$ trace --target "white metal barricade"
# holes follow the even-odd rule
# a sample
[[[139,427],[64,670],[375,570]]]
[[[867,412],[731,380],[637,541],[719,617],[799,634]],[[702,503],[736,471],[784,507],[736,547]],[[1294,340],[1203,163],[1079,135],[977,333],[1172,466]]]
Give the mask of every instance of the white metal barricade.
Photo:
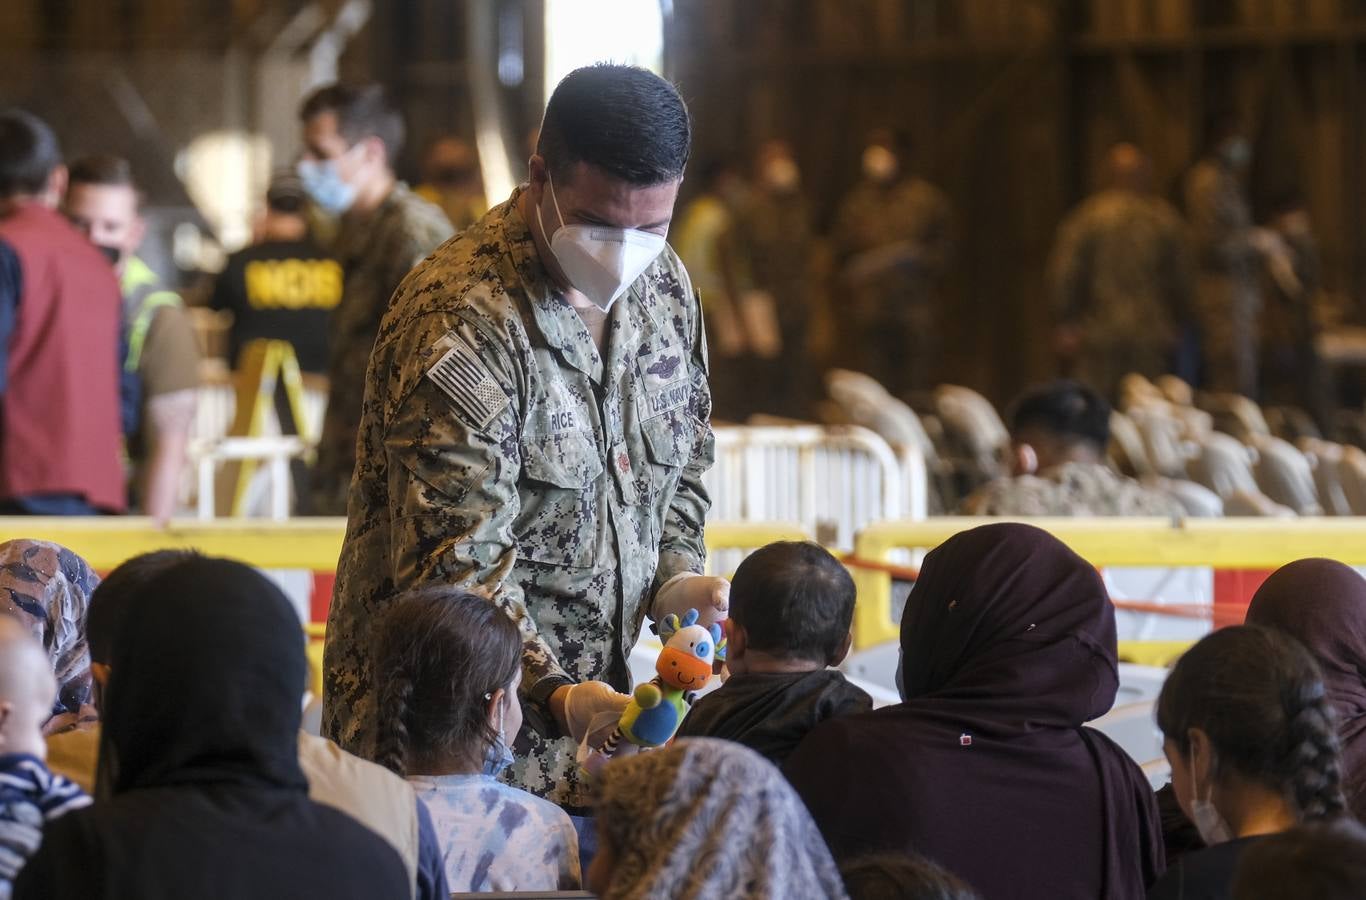
[[[889,519],[923,519],[927,511],[927,474],[923,456],[911,447],[896,454],[882,438],[867,429],[852,426],[833,428],[815,426],[769,427],[724,427],[716,429],[716,463],[705,479],[712,501],[712,521],[777,521],[797,523],[819,535],[825,544],[847,550],[852,549],[856,531],[871,522]]]

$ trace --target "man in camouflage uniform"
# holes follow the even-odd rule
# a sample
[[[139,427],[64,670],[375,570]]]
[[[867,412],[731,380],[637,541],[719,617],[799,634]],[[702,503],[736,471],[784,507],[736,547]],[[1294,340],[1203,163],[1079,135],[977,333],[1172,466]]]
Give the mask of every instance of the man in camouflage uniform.
[[[322,212],[341,218],[332,252],[343,268],[343,295],[331,318],[329,341],[329,392],[316,466],[312,474],[307,512],[317,515],[344,515],[355,461],[356,436],[360,421],[365,371],[380,323],[392,294],[405,274],[454,232],[441,209],[419,198],[395,178],[393,164],[401,150],[404,132],[401,116],[388,102],[380,86],[353,87],[334,85],[316,90],[301,107],[305,152],[299,168],[306,189]]]
[[[841,203],[832,236],[842,286],[851,299],[844,342],[847,367],[870,374],[896,396],[933,387],[936,307],[951,249],[952,209],[945,194],[926,180],[913,176],[901,177],[902,142],[883,129],[872,133],[862,158],[863,177]]]
[[[741,303],[769,305],[778,347],[762,355],[751,345],[750,378],[747,390],[751,411],[804,419],[811,415],[810,404],[816,393],[816,368],[808,363],[808,333],[814,313],[815,282],[813,260],[816,241],[809,205],[800,180],[800,172],[791,146],[784,141],[774,140],[763,143],[757,151],[754,187],[736,210],[732,239],[732,281],[742,287]]]
[[[1189,171],[1185,186],[1186,210],[1193,236],[1197,270],[1196,309],[1200,328],[1204,387],[1210,390],[1238,393],[1256,399],[1258,390],[1259,324],[1262,304],[1259,282],[1260,244],[1265,241],[1265,232],[1255,227],[1242,182],[1251,163],[1250,143],[1231,122],[1216,130],[1218,137],[1212,151]]]
[[[964,501],[961,512],[968,515],[1029,517],[1142,516],[1180,517],[1184,508],[1174,499],[1115,472],[1105,461],[1109,438],[1110,405],[1094,390],[1075,382],[1062,381],[1034,389],[1019,400],[1011,417],[1015,476],[991,482]]]
[[[406,278],[383,322],[370,365],[349,524],[329,619],[325,660],[324,732],[360,755],[374,757],[378,685],[372,683],[369,639],[373,624],[399,592],[429,584],[463,585],[486,593],[517,622],[524,636],[522,697],[528,724],[516,741],[513,783],[575,810],[587,801],[574,753],[595,713],[619,714],[631,684],[626,660],[645,619],[697,607],[711,621],[725,613],[728,584],[700,574],[705,559],[703,524],[710,503],[701,481],[713,458],[703,321],[687,272],[664,241],[691,139],[687,111],[673,86],[642,69],[597,65],[569,74],[550,99],[528,183]]]
[[[1151,193],[1151,167],[1145,155],[1131,144],[1118,144],[1107,153],[1107,185],[1075,209],[1061,224],[1049,266],[1049,280],[1059,327],[1058,344],[1064,356],[1075,356],[1075,376],[1112,398],[1123,376],[1133,371],[1151,378],[1170,372],[1181,326],[1185,324],[1190,304],[1192,276],[1184,224],[1172,206]]]

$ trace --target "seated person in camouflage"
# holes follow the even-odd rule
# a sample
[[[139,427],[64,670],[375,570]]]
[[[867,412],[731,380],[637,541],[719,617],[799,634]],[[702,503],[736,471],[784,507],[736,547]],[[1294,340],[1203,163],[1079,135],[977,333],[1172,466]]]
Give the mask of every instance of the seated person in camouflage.
[[[1115,471],[1105,461],[1110,435],[1110,406],[1095,390],[1073,381],[1060,381],[1030,390],[1015,405],[1011,420],[1014,477],[1001,478],[985,486],[964,501],[961,511],[967,515],[1032,517],[1059,516],[1180,516],[1183,509],[1175,500]]]

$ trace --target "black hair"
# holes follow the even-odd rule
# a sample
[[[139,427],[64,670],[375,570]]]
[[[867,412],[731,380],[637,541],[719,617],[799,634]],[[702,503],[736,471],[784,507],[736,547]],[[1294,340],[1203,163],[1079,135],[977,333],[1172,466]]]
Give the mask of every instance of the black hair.
[[[496,737],[487,723],[486,708],[492,693],[512,683],[521,662],[521,639],[516,624],[492,600],[450,586],[432,586],[412,591],[398,598],[379,624],[375,644],[375,676],[378,689],[378,739],[376,761],[400,775],[453,758],[465,758],[476,764]]]
[[[61,162],[61,151],[55,134],[43,120],[22,109],[11,108],[0,111],[0,198],[8,198],[24,194],[38,194],[45,190],[52,172]]]
[[[1180,658],[1162,688],[1157,707],[1157,722],[1164,735],[1183,753],[1190,751],[1189,729],[1201,728],[1213,744],[1215,780],[1228,771],[1285,794],[1303,823],[1336,818],[1345,812],[1339,744],[1334,716],[1317,664],[1302,644],[1284,633],[1252,624],[1221,629],[1200,640]]]
[[[557,85],[548,102],[538,140],[536,153],[543,157],[553,179],[567,182],[571,168],[581,161],[637,187],[650,187],[681,178],[689,157],[691,146],[691,124],[687,107],[675,87],[666,80],[640,67],[609,64],[599,64],[574,70]]]
[[[91,594],[86,624],[86,635],[92,662],[107,664],[112,662],[118,640],[127,620],[129,609],[150,582],[181,563],[202,557],[196,550],[167,549],[142,554],[125,561],[108,574]]]
[[[127,159],[109,154],[97,154],[82,157],[69,165],[69,175],[68,180],[70,184],[83,184],[134,187],[131,165]]]
[[[402,116],[382,86],[375,84],[356,86],[334,84],[317,89],[305,99],[300,110],[300,120],[305,123],[322,113],[332,112],[336,115],[338,132],[348,145],[352,146],[367,137],[377,137],[384,145],[389,166],[394,166],[401,152],[405,136],[405,128]]]
[[[1086,444],[1103,453],[1110,440],[1111,406],[1097,391],[1076,381],[1060,380],[1032,388],[1015,401],[1011,414],[1011,431],[1014,436],[1027,429],[1038,429],[1068,445]]]
[[[787,659],[801,659],[828,665],[835,661],[850,631],[856,592],[852,578],[843,565],[821,546],[808,542],[776,542],[755,551],[740,564],[731,583],[730,617],[745,630],[748,647]]]
[[[1265,837],[1249,845],[1239,859],[1231,890],[1232,900],[1298,900],[1309,897],[1319,900],[1358,900],[1366,895],[1366,829],[1353,820],[1343,818],[1333,822],[1300,826],[1285,832]]]
[[[850,900],[979,900],[979,895],[964,882],[933,862],[916,854],[880,853],[854,859],[841,867],[841,874]]]

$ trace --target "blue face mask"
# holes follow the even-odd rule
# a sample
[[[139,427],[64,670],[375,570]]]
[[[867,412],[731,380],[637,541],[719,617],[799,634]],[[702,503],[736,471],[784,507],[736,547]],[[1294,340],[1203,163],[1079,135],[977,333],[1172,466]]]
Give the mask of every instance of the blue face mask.
[[[319,160],[303,159],[298,162],[297,170],[305,190],[322,211],[335,217],[340,217],[348,211],[356,199],[357,189],[342,179],[337,168],[337,160]]]
[[[496,778],[504,772],[514,761],[514,756],[505,739],[503,727],[502,714],[500,709],[500,719],[497,733],[493,742],[487,746],[483,762],[482,773],[487,776]]]

